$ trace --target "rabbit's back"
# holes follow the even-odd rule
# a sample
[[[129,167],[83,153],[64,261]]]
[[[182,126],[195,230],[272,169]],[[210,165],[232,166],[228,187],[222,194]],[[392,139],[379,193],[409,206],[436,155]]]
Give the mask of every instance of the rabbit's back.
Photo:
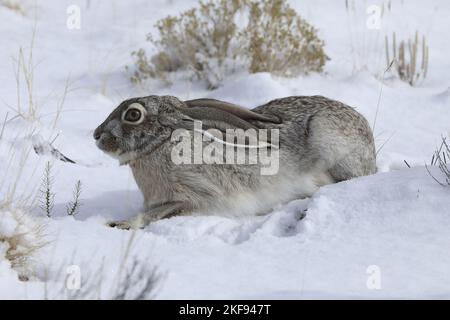
[[[253,109],[253,111],[264,114],[274,114],[281,118],[282,124],[268,124],[258,121],[259,126],[280,129],[280,148],[294,157],[297,155],[299,166],[303,169],[319,167],[328,171],[336,182],[360,176],[376,173],[376,154],[372,131],[366,119],[353,108],[340,102],[321,96],[294,96],[285,98],[277,99]]]

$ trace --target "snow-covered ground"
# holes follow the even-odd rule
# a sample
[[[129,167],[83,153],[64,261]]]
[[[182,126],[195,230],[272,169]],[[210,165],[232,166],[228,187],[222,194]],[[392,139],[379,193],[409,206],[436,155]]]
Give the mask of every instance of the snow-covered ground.
[[[357,1],[355,12],[346,12],[345,1],[289,1],[305,18],[318,28],[330,59],[325,74],[289,79],[278,78],[264,73],[251,75],[242,73],[227,79],[222,87],[209,92],[199,83],[178,81],[169,87],[155,81],[143,89],[132,86],[124,67],[132,65],[131,51],[143,47],[151,49],[145,39],[156,20],[192,7],[197,1],[174,0],[94,1],[36,1],[24,1],[25,16],[0,5],[0,119],[13,118],[18,104],[15,75],[20,46],[27,61],[34,27],[36,32],[33,45],[34,77],[34,100],[38,106],[39,119],[32,121],[16,118],[6,123],[0,141],[0,200],[6,199],[14,187],[16,200],[37,192],[49,157],[26,153],[35,141],[53,141],[53,146],[78,163],[53,162],[52,172],[55,201],[52,218],[47,218],[39,208],[32,209],[33,223],[43,224],[47,245],[33,254],[31,264],[35,272],[28,281],[19,281],[17,273],[4,258],[7,247],[0,241],[0,298],[61,298],[77,295],[64,287],[67,272],[80,267],[82,284],[92,289],[91,297],[114,298],[123,265],[135,259],[151,273],[156,266],[159,279],[154,295],[159,299],[267,298],[450,298],[450,189],[438,185],[424,169],[443,136],[450,132],[450,67],[448,38],[450,7],[449,1],[391,1],[391,10],[384,13],[380,29],[367,29],[367,7],[384,1]],[[129,169],[99,151],[92,140],[93,129],[125,98],[153,94],[169,94],[184,98],[213,97],[252,107],[274,98],[292,95],[321,95],[340,100],[356,108],[373,124],[381,89],[381,97],[374,132],[379,152],[377,162],[379,173],[321,188],[311,199],[297,200],[274,209],[269,215],[235,218],[212,216],[178,217],[155,222],[143,230],[133,232],[107,228],[105,222],[130,217],[140,211],[142,198]],[[414,88],[387,73],[383,85],[380,78],[385,68],[384,35],[395,31],[399,38],[413,35],[416,30],[426,35],[430,50],[430,65],[426,81]],[[82,182],[81,209],[76,217],[67,217],[66,208],[78,179]],[[76,4],[81,10],[81,30],[71,30],[66,27],[67,7]],[[0,215],[0,236],[11,233],[16,223],[11,213],[2,211]],[[56,125],[54,120],[68,78],[69,89]],[[25,82],[20,79],[22,109],[27,105]],[[440,171],[431,167],[432,174],[439,177]],[[300,220],[300,212],[306,210],[306,217]]]

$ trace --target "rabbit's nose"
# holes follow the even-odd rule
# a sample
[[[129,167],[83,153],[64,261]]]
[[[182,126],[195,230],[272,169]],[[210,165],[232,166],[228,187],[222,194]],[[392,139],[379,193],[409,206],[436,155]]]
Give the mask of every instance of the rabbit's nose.
[[[93,136],[95,140],[99,140],[101,136],[101,131],[97,128],[94,132]]]

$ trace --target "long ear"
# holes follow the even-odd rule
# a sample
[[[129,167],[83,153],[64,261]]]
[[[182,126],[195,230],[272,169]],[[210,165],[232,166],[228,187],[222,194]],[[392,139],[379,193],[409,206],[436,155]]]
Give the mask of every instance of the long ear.
[[[230,144],[235,147],[256,148],[279,148],[276,146],[272,145],[270,137],[258,137],[258,128],[246,121],[230,113],[224,111],[220,109],[216,109],[208,107],[192,107],[190,108],[180,108],[183,115],[182,121],[177,124],[177,126],[190,130],[198,131],[217,141],[226,144]],[[230,143],[223,140],[223,134],[227,138],[229,133],[226,129],[242,129],[246,131],[245,135],[249,137],[249,143],[245,143],[242,145],[232,142]],[[209,129],[215,129],[220,130],[218,138],[215,133],[208,132]],[[195,128],[195,121],[201,121],[201,128]],[[257,141],[256,145],[251,143],[253,141]],[[234,142],[234,135],[232,134],[233,140]]]
[[[184,117],[179,125],[187,129],[192,129],[194,121],[202,121],[202,126],[206,129],[214,128],[226,133],[226,129],[245,129],[243,130],[252,129],[257,129],[257,127],[246,121],[232,114],[222,110],[209,107],[187,107],[185,108],[179,108]]]
[[[278,124],[281,123],[280,119],[273,115],[265,115],[257,113],[237,105],[230,103],[214,99],[203,98],[199,99],[185,101],[185,104],[190,108],[195,108],[199,107],[204,108],[210,108],[220,110],[226,112],[246,121],[251,120],[255,120],[265,122],[270,122]]]

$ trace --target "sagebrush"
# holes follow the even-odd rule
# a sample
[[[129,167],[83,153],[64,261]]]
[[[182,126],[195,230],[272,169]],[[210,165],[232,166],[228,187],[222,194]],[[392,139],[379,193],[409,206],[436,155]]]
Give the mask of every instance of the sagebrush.
[[[199,7],[184,12],[177,16],[169,16],[156,22],[157,38],[150,35],[146,38],[156,49],[156,53],[149,56],[146,50],[141,49],[132,53],[135,59],[135,70],[132,76],[132,81],[138,83],[145,79],[156,78],[169,81],[169,74],[174,71],[185,71],[189,76],[205,81],[210,90],[219,86],[225,77],[240,70],[247,70],[251,73],[266,72],[282,76],[291,77],[312,72],[322,72],[328,58],[324,50],[324,42],[318,37],[316,29],[307,22],[293,9],[289,5],[286,0],[263,1],[241,0],[218,0],[216,1],[200,2]]]
[[[0,202],[0,260],[5,259],[9,262],[11,266],[18,274],[20,280],[25,281],[34,275],[33,256],[39,249],[46,245],[44,238],[44,226],[32,218],[19,208],[14,208],[9,204],[4,202]]]
[[[2,6],[8,9],[18,13],[24,16],[26,15],[26,11],[24,5],[21,1],[15,0],[0,0],[0,6]]]

